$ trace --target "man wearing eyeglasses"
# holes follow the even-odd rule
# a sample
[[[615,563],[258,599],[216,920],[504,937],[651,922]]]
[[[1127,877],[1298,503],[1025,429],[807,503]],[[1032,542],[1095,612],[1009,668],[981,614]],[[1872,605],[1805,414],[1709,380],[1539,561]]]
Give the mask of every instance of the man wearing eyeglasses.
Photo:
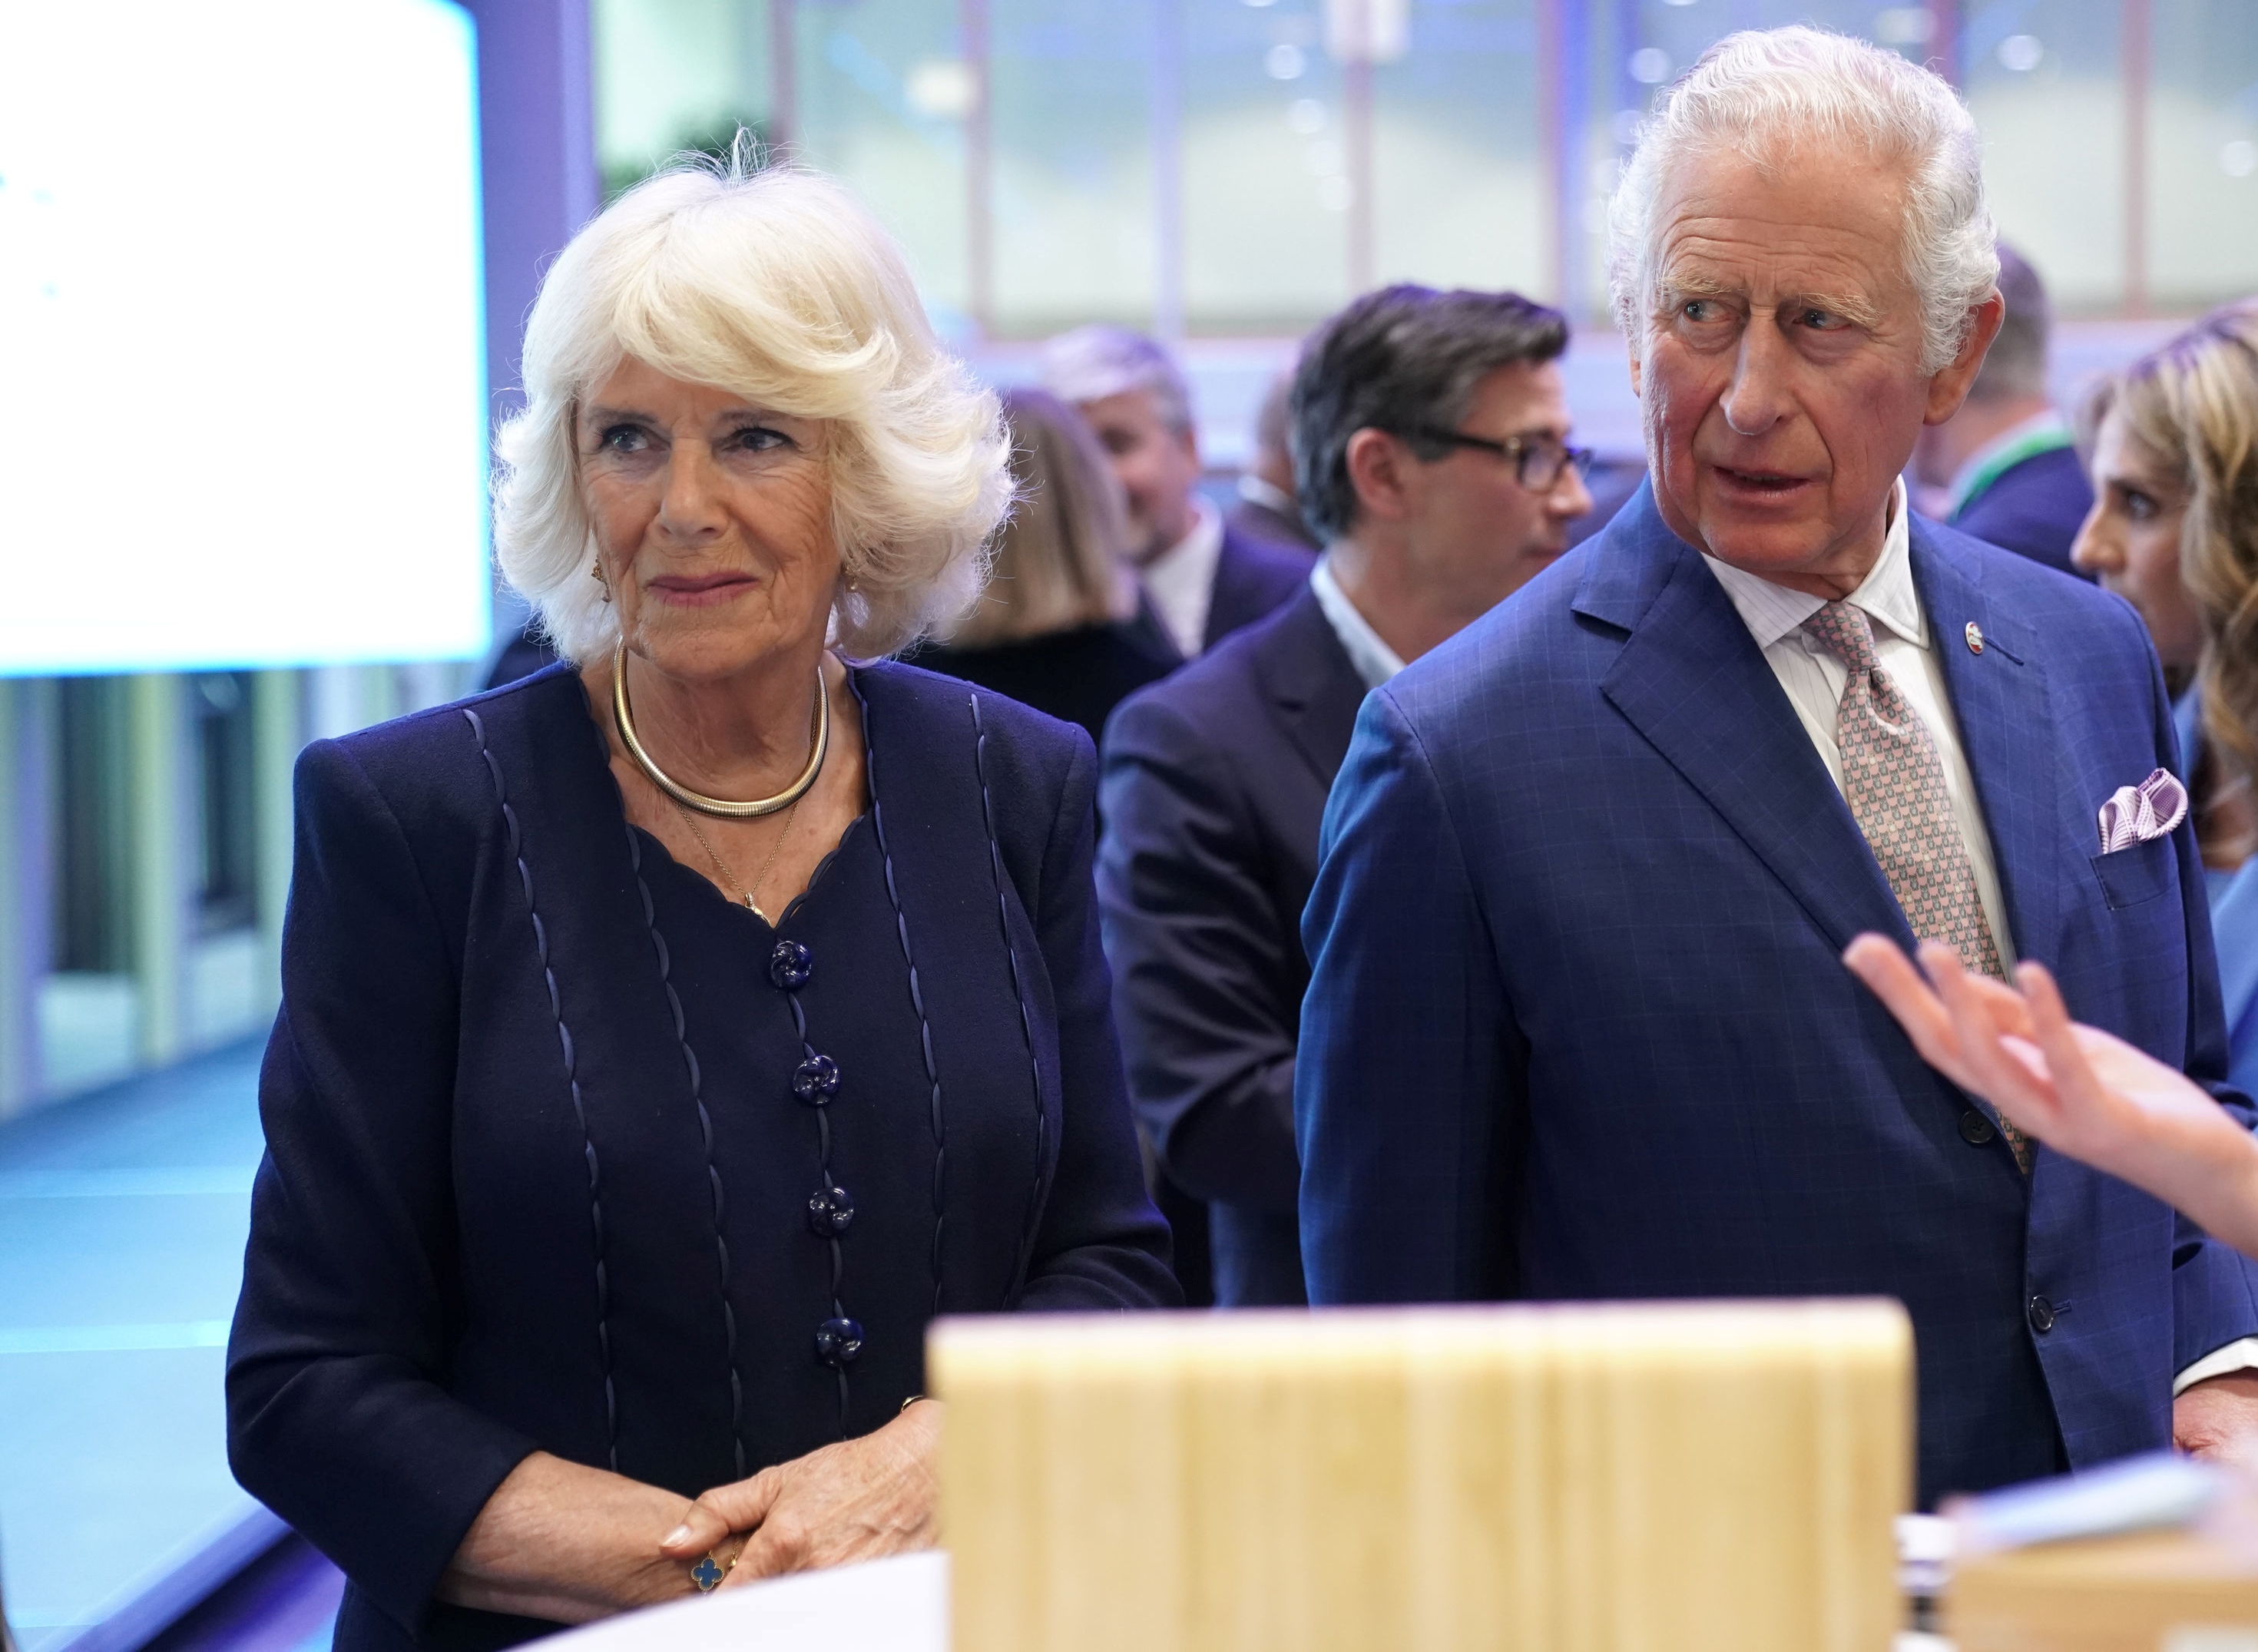
[[[1319,821],[1365,694],[1512,593],[1564,552],[1571,522],[1590,508],[1558,363],[1568,337],[1562,316],[1514,294],[1398,286],[1365,295],[1322,326],[1305,346],[1289,399],[1296,490],[1303,514],[1328,547],[1303,591],[1275,613],[1121,706],[1105,734],[1099,893],[1133,1101],[1172,1180],[1209,1202],[1217,1303],[1225,1307],[1303,1303],[1292,1099],[1301,1002],[1309,977],[1298,926],[1316,870]]]

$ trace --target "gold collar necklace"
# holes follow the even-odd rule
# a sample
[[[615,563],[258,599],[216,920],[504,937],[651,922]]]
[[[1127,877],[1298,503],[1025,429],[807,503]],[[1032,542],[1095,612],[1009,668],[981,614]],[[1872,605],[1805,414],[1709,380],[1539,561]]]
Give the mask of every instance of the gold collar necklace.
[[[704,796],[679,784],[658,768],[639,741],[632,719],[626,678],[627,649],[622,639],[614,647],[613,708],[615,726],[624,746],[644,775],[666,795],[679,804],[711,816],[731,819],[755,819],[790,807],[811,789],[821,770],[827,750],[829,717],[827,694],[819,664],[811,735],[812,750],[805,769],[785,790],[770,798],[744,801],[733,801]]]

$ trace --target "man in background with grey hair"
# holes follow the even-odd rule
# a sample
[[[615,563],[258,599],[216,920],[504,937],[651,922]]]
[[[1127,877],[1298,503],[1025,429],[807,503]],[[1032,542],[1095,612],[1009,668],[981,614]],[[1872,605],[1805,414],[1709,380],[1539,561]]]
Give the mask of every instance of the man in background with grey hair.
[[[2201,864],[2187,824],[2100,840],[2096,812],[2178,760],[2162,677],[2137,615],[2104,593],[1910,514],[1899,479],[1921,429],[1954,415],[2002,312],[1975,124],[1946,83],[1890,51],[1799,26],[1728,37],[1696,63],[1650,117],[1613,203],[1611,279],[1643,408],[1651,480],[1605,530],[1368,697],[1330,803],[1303,933],[1313,961],[1296,1074],[1303,1251],[1312,1303],[1498,1298],[1892,1295],[1907,1307],[1918,1355],[1918,1498],[1991,1487],[2175,1443],[2219,1456],[2247,1451],[2258,1414],[2258,1272],[2143,1193],[2021,1138],[1935,1071],[1840,960],[1860,933],[1939,939],[1992,977],[2026,956],[2052,965],[2074,1015],[2199,1078],[2247,1129],[2251,1103],[2231,1088]]]
[[[1177,365],[1155,341],[1125,328],[1097,323],[1054,337],[1043,346],[1039,367],[1043,387],[1078,408],[1104,447],[1126,496],[1131,536],[1128,555],[1137,566],[1150,607],[1180,654],[1188,660],[1285,602],[1306,581],[1311,560],[1307,551],[1259,541],[1226,527],[1218,511],[1197,493],[1202,466],[1189,388]]]
[[[1331,544],[1299,593],[1276,613],[1122,705],[1105,733],[1097,887],[1133,1103],[1171,1179],[1210,1203],[1215,1298],[1221,1307],[1305,1302],[1297,1237],[1293,1093],[1299,1004],[1309,977],[1298,925],[1315,872],[1319,820],[1364,695],[1527,583],[1566,549],[1569,524],[1588,508],[1559,359],[1569,336],[1562,316],[1511,293],[1441,292],[1407,284],[1365,294],[1320,327],[1304,347],[1290,396],[1300,499]]]
[[[1949,420],[1923,429],[1914,451],[1914,473],[1923,486],[1916,507],[1964,533],[2073,574],[2070,550],[2093,499],[2067,423],[2052,401],[2048,384],[2050,307],[2040,275],[2016,251],[2001,244],[1998,286],[2006,308],[1999,330],[1961,409]]]
[[[1227,526],[1249,537],[1317,550],[1323,546],[1305,520],[1295,492],[1295,469],[1290,442],[1289,398],[1294,375],[1290,369],[1277,375],[1267,391],[1256,418],[1253,458],[1238,479],[1239,500],[1225,518]]]

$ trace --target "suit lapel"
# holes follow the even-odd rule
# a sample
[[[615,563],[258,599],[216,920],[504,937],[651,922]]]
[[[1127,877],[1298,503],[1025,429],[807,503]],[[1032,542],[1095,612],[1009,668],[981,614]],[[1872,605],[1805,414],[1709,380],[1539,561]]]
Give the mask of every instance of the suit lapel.
[[[1324,785],[1329,788],[1346,758],[1366,689],[1313,593],[1306,588],[1296,595],[1257,643],[1256,668],[1261,686],[1289,739]]]
[[[1157,659],[1179,663],[1183,663],[1183,656],[1154,604],[1149,592],[1140,580],[1137,585],[1138,602],[1137,613],[1130,623],[1130,629],[1136,641]]]
[[[1203,648],[1211,648],[1253,616],[1242,611],[1253,606],[1245,590],[1245,573],[1232,535],[1226,528],[1221,542],[1211,590],[1210,605],[1203,638]]]
[[[1667,531],[1644,488],[1605,535],[1574,605],[1579,613],[1628,630],[1621,655],[1601,684],[1605,696],[1730,826],[1839,949],[1862,931],[1878,931],[1910,946],[1912,934],[1878,864],[1781,686],[1725,591],[1693,550]]]
[[[2036,638],[2013,616],[1987,604],[1980,584],[1916,516],[1912,526],[1912,564],[1997,865],[2015,954],[2054,962],[2061,930],[2059,891],[2074,884],[2061,865],[2062,838],[2053,718]],[[1966,642],[1970,624],[1979,628],[1987,644],[1978,656]]]

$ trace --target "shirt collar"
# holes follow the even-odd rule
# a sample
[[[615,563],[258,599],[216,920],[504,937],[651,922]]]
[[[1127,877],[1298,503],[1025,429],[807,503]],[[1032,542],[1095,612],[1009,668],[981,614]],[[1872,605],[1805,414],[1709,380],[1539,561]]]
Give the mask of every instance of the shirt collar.
[[[1265,507],[1284,515],[1293,515],[1299,507],[1294,495],[1250,471],[1240,474],[1236,485],[1239,496],[1250,503]]]
[[[1368,688],[1379,688],[1403,668],[1404,662],[1374,630],[1342,589],[1330,567],[1330,552],[1318,559],[1309,578],[1312,592],[1354,669]]]
[[[1225,536],[1220,514],[1203,498],[1193,498],[1194,522],[1183,537],[1144,564],[1140,575],[1167,632],[1185,659],[1194,658],[1203,650],[1212,600],[1212,590]]]
[[[1890,521],[1880,555],[1863,583],[1846,599],[1877,623],[1918,648],[1928,647],[1926,622],[1914,585],[1910,564],[1908,511],[1902,477],[1893,486],[1890,501]],[[1704,554],[1703,559],[1722,585],[1761,649],[1796,632],[1827,600],[1816,595],[1791,589]]]
[[[1211,576],[1213,564],[1219,556],[1224,528],[1220,514],[1204,496],[1195,493],[1190,501],[1194,521],[1183,536],[1150,559],[1142,571],[1148,581],[1157,578],[1163,581],[1180,572],[1189,577],[1196,570],[1201,571],[1201,584]]]

